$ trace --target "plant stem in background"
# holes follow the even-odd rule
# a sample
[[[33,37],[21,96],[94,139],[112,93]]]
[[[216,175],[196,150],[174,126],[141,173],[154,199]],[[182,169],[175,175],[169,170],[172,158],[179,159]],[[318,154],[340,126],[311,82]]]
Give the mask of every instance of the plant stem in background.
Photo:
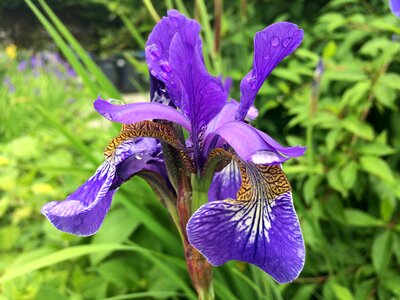
[[[221,29],[222,20],[223,8],[223,1],[221,0],[214,0],[214,19],[215,17],[214,24],[214,48],[213,50],[215,54],[215,66],[216,72],[221,73],[221,66],[220,51]]]
[[[154,7],[151,1],[152,0],[143,0],[143,4],[144,4],[149,13],[156,23],[160,21],[160,17]]]
[[[320,84],[322,76],[324,69],[322,58],[320,59],[315,70],[312,85],[310,103],[309,119],[308,123],[306,136],[307,142],[308,151],[309,167],[310,173],[312,173],[314,161],[313,137],[313,120],[316,114],[317,109],[317,105],[320,91]]]

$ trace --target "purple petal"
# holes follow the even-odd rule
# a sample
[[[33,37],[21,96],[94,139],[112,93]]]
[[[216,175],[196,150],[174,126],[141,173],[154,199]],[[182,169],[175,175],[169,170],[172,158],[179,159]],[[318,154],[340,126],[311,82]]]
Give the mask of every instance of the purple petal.
[[[59,202],[55,201],[45,204],[41,211],[57,229],[66,232],[81,236],[87,236],[96,233],[100,227],[110,207],[113,195],[119,186],[133,175],[146,167],[146,163],[153,160],[155,155],[160,148],[159,144],[153,139],[146,138],[135,141],[127,140],[115,149],[112,159],[108,160],[101,165],[93,176],[88,179],[85,183],[63,201]]]
[[[223,200],[229,198],[235,198],[238,191],[241,185],[241,177],[237,162],[233,160],[223,169],[219,172],[215,174],[208,193],[208,200],[210,201]]]
[[[400,18],[400,0],[390,0],[389,3],[390,8],[393,14]]]
[[[230,260],[239,260],[256,265],[269,274],[279,283],[285,283],[295,280],[304,266],[305,256],[305,249],[299,222],[293,207],[291,193],[287,192],[268,205],[267,201],[249,202],[230,200],[209,202],[196,211],[189,221],[187,228],[189,242],[204,255],[212,265],[219,266]]]
[[[145,120],[160,119],[171,121],[182,126],[191,133],[191,129],[189,121],[185,116],[175,109],[171,107],[158,103],[145,102],[141,103],[134,103],[123,105],[114,105],[104,100],[99,99],[94,102],[94,106],[97,111],[107,119],[125,124],[131,124]]]
[[[240,87],[241,95],[240,107],[236,116],[238,120],[243,120],[254,101],[255,97],[265,80],[276,66],[287,56],[294,52],[297,47],[301,44],[303,37],[303,30],[299,29],[295,24],[287,22],[280,22],[269,26],[262,31],[256,33],[254,41],[254,54],[253,69],[242,79]]]
[[[276,142],[271,139],[274,143],[272,145],[266,141],[264,139],[259,133],[258,131],[249,125],[242,122],[233,121],[226,123],[218,128],[211,134],[206,137],[204,145],[204,149],[209,149],[213,139],[213,134],[216,134],[223,138],[235,151],[244,161],[252,161],[258,164],[274,164],[281,163],[287,160],[289,158],[282,155],[274,146],[278,145],[284,150],[285,148],[281,146]]]
[[[180,94],[175,96],[181,100],[183,111],[191,121],[194,142],[196,142],[197,136],[205,125],[214,118],[223,107],[227,100],[227,95],[221,82],[216,78],[208,74],[203,61],[201,50],[201,44],[198,37],[199,31],[199,25],[182,29],[174,37],[170,46],[170,58],[171,72],[176,79]]]
[[[208,74],[203,61],[201,40],[199,36],[200,26],[195,20],[191,20],[180,14],[176,11],[168,11],[168,18],[163,18],[155,27],[150,35],[146,45],[146,58],[151,74],[158,79],[165,83],[168,94],[173,101],[191,121],[192,131],[192,137],[196,146],[198,137],[204,126],[221,110],[227,99],[227,94],[220,80]]]
[[[146,43],[146,47],[145,51],[146,55],[146,59],[151,75],[164,82],[176,106],[181,108],[180,98],[176,96],[180,94],[174,78],[174,74],[171,74],[170,59],[169,60],[170,52],[170,45],[173,38],[178,31],[184,28],[192,28],[195,30],[200,27],[196,21],[188,19],[177,11],[175,10],[168,10],[168,17],[163,17],[161,21],[157,23],[150,34]],[[197,32],[197,38],[199,38]]]
[[[116,190],[109,190],[113,181],[115,173],[115,167],[106,160],[98,169],[94,175],[90,178],[72,194],[67,197],[66,200],[59,202],[53,201],[44,205],[41,211],[57,229],[66,232],[81,236],[87,236],[96,233],[102,223],[105,216],[109,209],[113,195]]]

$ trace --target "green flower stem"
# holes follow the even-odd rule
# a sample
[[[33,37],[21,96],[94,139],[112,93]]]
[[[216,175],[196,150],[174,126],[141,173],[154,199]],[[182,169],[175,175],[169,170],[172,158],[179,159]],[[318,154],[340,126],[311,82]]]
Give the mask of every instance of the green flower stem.
[[[202,180],[198,177],[192,174],[191,182],[189,182],[189,177],[182,175],[178,190],[177,205],[177,211],[179,216],[180,228],[183,235],[183,243],[187,269],[193,284],[198,294],[199,300],[213,300],[214,298],[212,267],[203,255],[194,248],[189,242],[187,237],[186,226],[190,217],[197,208],[208,201],[207,193],[208,187],[207,180]]]
[[[191,181],[192,185],[192,205],[191,210],[193,214],[199,207],[208,202],[208,191],[211,180],[207,180],[207,177],[200,177],[197,175],[192,175]]]

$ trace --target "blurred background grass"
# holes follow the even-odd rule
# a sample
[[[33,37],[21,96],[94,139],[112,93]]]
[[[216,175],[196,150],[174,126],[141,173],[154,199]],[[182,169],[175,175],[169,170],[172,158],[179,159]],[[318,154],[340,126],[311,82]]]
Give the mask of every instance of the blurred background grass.
[[[65,198],[90,176],[102,160],[102,149],[119,129],[93,112],[92,102],[98,95],[134,101],[148,96],[147,68],[143,60],[143,45],[157,18],[173,7],[199,20],[203,28],[205,63],[214,75],[222,74],[233,78],[232,98],[239,99],[239,82],[252,65],[252,40],[255,32],[276,21],[286,20],[297,23],[306,33],[301,47],[275,70],[261,90],[255,103],[261,113],[255,124],[286,145],[304,144],[309,148],[305,157],[288,162],[284,167],[293,186],[295,205],[301,222],[307,249],[306,265],[299,278],[293,283],[280,286],[256,268],[236,261],[215,269],[215,291],[218,299],[400,299],[400,219],[399,210],[400,188],[400,112],[400,21],[390,14],[386,1],[337,0],[325,1],[183,1],[175,0],[155,1],[115,0],[22,1],[2,0],[0,6],[0,193],[0,299],[196,299],[186,272],[179,237],[163,207],[141,179],[135,178],[121,188],[99,233],[91,238],[80,238],[56,231],[38,211],[46,201]]]

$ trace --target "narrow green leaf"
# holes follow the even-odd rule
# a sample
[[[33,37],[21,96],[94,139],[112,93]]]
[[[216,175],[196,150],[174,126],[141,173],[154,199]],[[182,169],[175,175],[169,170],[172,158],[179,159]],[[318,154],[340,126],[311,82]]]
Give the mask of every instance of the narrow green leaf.
[[[90,78],[88,73],[67,44],[58,33],[56,30],[44,16],[32,2],[31,0],[25,0],[25,2],[30,8],[45,28],[46,30],[52,38],[72,67],[82,79],[84,83],[90,90],[92,94],[93,98],[97,96],[99,92],[99,88],[97,86]]]
[[[109,97],[116,98],[122,98],[119,92],[113,84],[109,80],[98,66],[94,62],[85,50],[73,36],[70,32],[63,24],[60,20],[54,13],[44,0],[39,0],[39,2],[57,29],[61,34],[68,42],[85,65],[90,73],[94,76],[101,87],[103,92],[107,93]]]
[[[132,233],[139,225],[140,223],[137,218],[132,218],[132,213],[124,208],[120,208],[115,210],[111,210],[107,215],[98,233],[92,237],[92,244],[96,244],[113,243],[118,244],[124,242]],[[90,259],[93,266],[98,263],[112,252],[102,252],[90,255]]]
[[[382,275],[387,268],[390,262],[392,250],[392,237],[390,231],[384,231],[375,238],[373,242],[372,249],[372,253],[371,253],[373,265],[375,270],[378,275]]]
[[[76,149],[91,162],[94,166],[98,166],[100,163],[98,159],[93,155],[91,150],[78,138],[65,126],[50,112],[45,108],[40,105],[41,104],[31,103],[32,107],[40,114],[42,115],[44,119],[63,134]]]
[[[140,33],[132,23],[126,15],[122,12],[118,14],[124,24],[126,29],[130,32],[132,36],[135,40],[141,49],[144,49],[145,47],[145,41],[142,37]]]
[[[159,298],[162,299],[166,298],[170,299],[176,297],[184,297],[185,295],[181,293],[175,292],[177,291],[149,291],[147,292],[141,292],[122,295],[111,297],[106,298],[103,300],[118,300],[139,299],[146,299],[149,297],[157,299]]]

